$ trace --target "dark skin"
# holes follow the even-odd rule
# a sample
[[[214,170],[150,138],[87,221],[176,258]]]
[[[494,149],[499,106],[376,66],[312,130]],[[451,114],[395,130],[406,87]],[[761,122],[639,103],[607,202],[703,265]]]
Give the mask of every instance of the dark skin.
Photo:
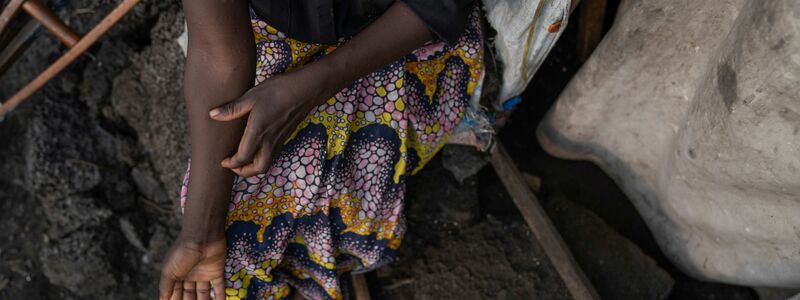
[[[425,25],[403,2],[397,2],[373,23],[332,53],[295,71],[275,76],[253,88],[255,69],[255,45],[250,20],[247,0],[186,0],[183,4],[188,25],[189,41],[184,87],[188,113],[192,153],[188,200],[185,207],[182,228],[163,264],[160,285],[160,299],[210,299],[211,287],[215,286],[216,299],[224,299],[225,221],[234,175],[253,176],[266,171],[274,155],[288,136],[311,110],[354,81],[406,55],[433,38]]]

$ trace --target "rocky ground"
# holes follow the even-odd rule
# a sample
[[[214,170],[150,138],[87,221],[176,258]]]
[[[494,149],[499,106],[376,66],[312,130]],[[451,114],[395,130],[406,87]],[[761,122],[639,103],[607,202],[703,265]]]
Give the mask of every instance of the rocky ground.
[[[183,55],[174,40],[182,31],[183,18],[177,1],[145,0],[86,54],[0,123],[0,299],[154,299],[159,262],[180,224],[176,210],[178,189],[188,154],[181,88]],[[466,148],[449,147],[409,184],[408,210],[409,232],[397,263],[367,274],[374,299],[569,299],[569,295],[489,166],[459,182],[447,169],[460,159],[486,160]],[[548,59],[500,137],[522,170],[543,179],[539,197],[598,292],[606,299],[756,299],[756,293],[749,288],[699,282],[684,275],[666,261],[631,204],[611,180],[590,163],[562,161],[546,155],[534,139],[535,125],[580,64],[574,57],[574,30],[569,31]],[[65,50],[44,32],[0,81],[0,97],[5,98],[29,80]],[[57,13],[79,32],[85,32],[116,4],[113,0],[71,0]]]
[[[177,1],[145,0],[86,54],[0,123],[0,202],[2,206],[0,224],[0,299],[78,299],[99,297],[114,299],[152,299],[155,294],[159,262],[179,224],[175,210],[179,182],[188,153],[180,94],[182,55],[178,46],[172,40],[182,32],[182,18]],[[45,31],[0,80],[0,95],[5,98],[42,70],[65,50]],[[57,13],[78,32],[86,32],[116,5],[116,1],[70,1]]]

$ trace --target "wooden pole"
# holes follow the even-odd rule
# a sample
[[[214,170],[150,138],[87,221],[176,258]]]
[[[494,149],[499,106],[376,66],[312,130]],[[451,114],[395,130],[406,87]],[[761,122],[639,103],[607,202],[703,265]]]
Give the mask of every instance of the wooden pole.
[[[48,8],[39,1],[37,0],[27,0],[22,4],[22,9],[34,19],[41,23],[46,29],[52,33],[64,44],[71,49],[80,39],[80,36],[73,31],[59,18]]]
[[[363,274],[351,274],[352,283],[354,288],[355,300],[369,300],[371,299],[368,287],[367,282]]]
[[[11,40],[0,52],[0,76],[2,76],[13,61],[22,51],[27,48],[36,32],[41,26],[41,24],[34,20],[28,20],[28,21]]]
[[[25,0],[11,0],[6,6],[0,14],[0,34],[4,31],[11,20],[21,7]]]
[[[114,10],[70,49],[33,80],[3,103],[0,107],[0,118],[1,118],[20,103],[29,97],[55,76],[66,68],[72,62],[88,49],[92,45],[108,30],[132,9],[140,0],[123,0]]]
[[[584,61],[588,58],[600,42],[604,34],[604,23],[608,0],[583,0],[580,6],[579,12],[578,31],[578,39],[577,50],[579,58]]]
[[[580,4],[581,0],[573,0],[571,1],[570,14],[574,12],[574,11],[577,7]]]
[[[502,144],[498,141],[490,159],[491,164],[515,203],[533,234],[542,247],[568,289],[573,299],[582,300],[600,299],[590,282],[580,268],[563,240],[525,181],[523,176],[517,168]]]

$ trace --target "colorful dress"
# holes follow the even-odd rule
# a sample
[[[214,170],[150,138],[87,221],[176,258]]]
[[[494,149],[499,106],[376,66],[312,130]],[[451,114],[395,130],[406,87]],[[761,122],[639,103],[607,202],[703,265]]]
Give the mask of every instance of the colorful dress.
[[[470,17],[466,30],[455,45],[449,46],[442,42],[429,43],[410,54],[354,82],[311,112],[287,140],[265,174],[235,180],[227,221],[226,292],[228,299],[285,299],[296,290],[309,299],[345,299],[349,272],[367,272],[393,260],[406,229],[403,212],[406,177],[420,170],[444,144],[449,134],[459,121],[481,76],[483,55],[480,18],[477,9]],[[271,76],[299,68],[336,50],[336,45],[310,44],[291,39],[251,13],[257,49],[257,85]],[[186,200],[189,172],[187,171],[181,195],[182,202]]]

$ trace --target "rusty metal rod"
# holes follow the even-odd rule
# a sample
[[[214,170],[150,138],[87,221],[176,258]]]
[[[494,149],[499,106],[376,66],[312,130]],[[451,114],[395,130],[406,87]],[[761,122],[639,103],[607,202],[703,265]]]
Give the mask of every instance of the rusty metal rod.
[[[34,93],[50,80],[64,69],[84,52],[93,44],[109,29],[131,10],[141,0],[124,0],[118,6],[76,44],[38,76],[15,94],[4,102],[0,108],[0,118]]]
[[[38,0],[27,0],[22,4],[22,9],[34,19],[41,23],[46,29],[52,33],[64,44],[68,47],[71,48],[82,38],[70,28],[47,7]]]
[[[2,33],[15,15],[21,7],[25,0],[11,0],[6,6],[0,14],[0,33]]]

